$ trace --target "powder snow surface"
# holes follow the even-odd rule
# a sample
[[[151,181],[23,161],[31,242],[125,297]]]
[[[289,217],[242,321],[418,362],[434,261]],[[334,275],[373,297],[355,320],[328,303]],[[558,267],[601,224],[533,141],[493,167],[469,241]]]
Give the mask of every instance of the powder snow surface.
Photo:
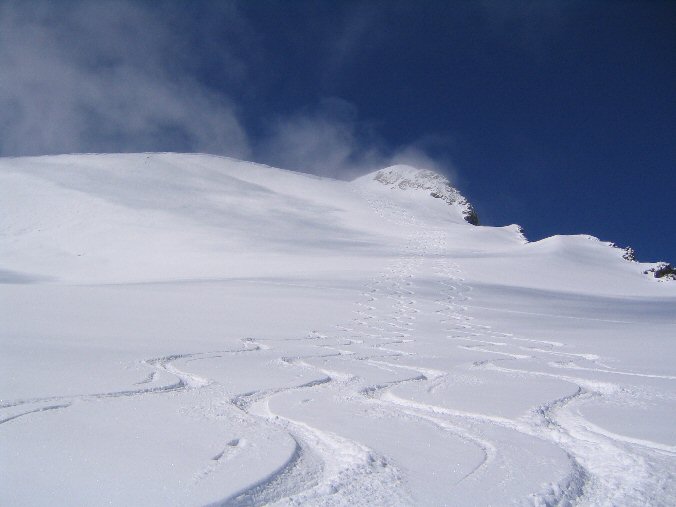
[[[347,183],[206,155],[138,154],[0,159],[0,505],[515,505],[664,506],[676,503],[676,285],[642,275],[647,266],[623,260],[622,251],[589,236],[559,236],[528,244],[516,227],[475,227],[465,222],[465,198],[442,184],[443,198],[429,196],[440,178],[401,165]]]

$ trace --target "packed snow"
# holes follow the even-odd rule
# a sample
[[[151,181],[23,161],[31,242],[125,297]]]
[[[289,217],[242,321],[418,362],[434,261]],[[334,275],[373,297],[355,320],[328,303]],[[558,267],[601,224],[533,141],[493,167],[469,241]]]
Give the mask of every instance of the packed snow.
[[[651,266],[623,259],[624,251],[589,236],[558,236],[528,243],[518,227],[471,226],[472,205],[439,174],[398,165],[346,182],[206,155],[125,154],[0,158],[0,505],[401,505],[466,506],[499,505],[665,506],[676,503],[676,284],[643,274]]]

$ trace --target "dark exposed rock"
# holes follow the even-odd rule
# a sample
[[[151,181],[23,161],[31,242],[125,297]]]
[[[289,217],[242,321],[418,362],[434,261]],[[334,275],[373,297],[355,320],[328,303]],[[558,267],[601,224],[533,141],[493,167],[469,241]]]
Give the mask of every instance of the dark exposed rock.
[[[626,247],[624,250],[623,258],[626,260],[631,261],[636,261],[636,254],[635,250],[631,247]]]
[[[655,278],[667,280],[676,280],[676,269],[672,265],[668,263],[662,262],[644,272],[646,274],[652,274]]]
[[[432,197],[441,199],[450,204],[457,203],[464,207],[463,212],[465,221],[473,225],[478,226],[479,224],[479,220],[475,210],[473,206],[463,196],[458,199],[454,199],[447,195],[443,195],[437,192],[430,192]]]
[[[527,236],[526,238],[525,230],[523,227],[517,224],[513,224],[513,227],[515,227],[517,232],[521,237],[525,243],[528,243],[529,242]]]
[[[479,219],[477,214],[473,206],[467,201],[465,201],[467,208],[465,212],[465,220],[469,223],[476,226],[480,225]]]

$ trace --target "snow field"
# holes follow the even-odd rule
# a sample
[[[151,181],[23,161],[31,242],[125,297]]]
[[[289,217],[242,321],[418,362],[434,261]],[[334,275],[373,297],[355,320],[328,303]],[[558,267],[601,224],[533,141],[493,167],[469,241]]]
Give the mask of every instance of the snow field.
[[[465,223],[461,209],[409,184],[390,189],[369,176],[347,183],[202,155],[147,154],[69,156],[2,160],[0,283],[0,369],[0,503],[11,505],[638,505],[672,505],[676,499],[676,399],[674,358],[675,288],[642,276],[643,266],[622,260],[620,251],[589,237],[558,237],[527,244],[516,228],[474,227]],[[401,178],[417,179],[415,169],[395,168]]]

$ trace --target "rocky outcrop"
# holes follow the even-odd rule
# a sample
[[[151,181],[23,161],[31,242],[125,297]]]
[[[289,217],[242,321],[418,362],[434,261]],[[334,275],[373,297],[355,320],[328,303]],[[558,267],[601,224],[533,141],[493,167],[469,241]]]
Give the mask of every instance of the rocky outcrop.
[[[671,264],[664,262],[659,262],[643,272],[644,274],[652,276],[660,280],[676,280],[676,269]],[[636,256],[636,251],[631,247],[629,246],[625,248],[622,256],[625,260],[636,263],[639,262]],[[611,246],[616,247],[616,245],[611,243]]]
[[[676,281],[676,269],[671,264],[664,262],[660,262],[653,267],[643,272],[646,274],[652,274],[655,278],[663,280],[672,280]]]
[[[408,166],[399,165],[383,169],[376,172],[373,179],[387,186],[404,190],[409,189],[417,189],[426,191],[434,198],[440,199],[451,205],[459,206],[466,221],[473,225],[479,225],[479,220],[475,209],[469,202],[458,190],[451,186],[447,178],[440,174],[430,170],[418,169]]]

